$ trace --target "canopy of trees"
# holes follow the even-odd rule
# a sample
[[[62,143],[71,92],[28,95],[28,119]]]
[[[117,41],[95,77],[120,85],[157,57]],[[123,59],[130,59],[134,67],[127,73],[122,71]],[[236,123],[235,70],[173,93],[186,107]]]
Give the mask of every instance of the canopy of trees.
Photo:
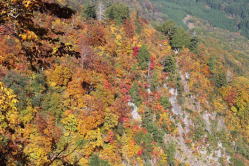
[[[219,60],[213,59],[206,54],[205,47],[199,47],[197,40],[172,22],[168,22],[158,27],[158,31],[135,12],[130,12],[129,8],[123,4],[115,3],[106,6],[105,19],[97,20],[96,5],[93,1],[89,6],[83,2],[83,15],[53,0],[2,0],[0,4],[0,23],[1,29],[0,50],[0,165],[28,165],[32,166],[83,165],[97,166],[122,165],[145,165],[149,163],[153,165],[189,165],[176,154],[183,154],[177,141],[190,151],[193,158],[200,148],[208,144],[209,148],[215,152],[219,140],[228,147],[230,157],[239,162],[243,162],[249,159],[247,147],[249,138],[248,127],[248,105],[249,101],[248,78],[237,76],[227,81],[226,67]],[[209,133],[200,117],[203,110],[223,115],[225,130],[217,130],[212,125]],[[186,125],[184,119],[174,113],[176,105],[187,116],[192,119],[188,134],[182,134],[180,126]],[[222,155],[227,156],[228,152],[224,151]],[[219,163],[211,158],[210,162]],[[179,50],[179,54],[175,54],[174,50]],[[231,145],[231,141],[235,141],[235,145]],[[225,161],[225,165],[231,161]]]

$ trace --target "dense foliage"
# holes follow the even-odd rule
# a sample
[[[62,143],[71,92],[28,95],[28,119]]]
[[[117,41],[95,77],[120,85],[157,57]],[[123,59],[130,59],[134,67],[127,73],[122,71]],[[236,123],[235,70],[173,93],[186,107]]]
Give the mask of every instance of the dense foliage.
[[[249,82],[247,77],[235,75],[227,79],[227,68],[223,65],[221,60],[211,56],[204,45],[199,46],[197,38],[192,36],[183,29],[168,21],[154,29],[147,21],[121,3],[113,3],[103,7],[103,1],[76,1],[71,3],[84,2],[82,7],[77,8],[78,12],[62,5],[68,1],[59,2],[51,0],[2,0],[0,4],[1,11],[0,24],[1,29],[0,50],[0,165],[29,165],[33,166],[82,165],[98,166],[121,165],[191,165],[194,161],[200,164],[225,165],[248,164],[249,128],[248,117],[249,109]],[[100,19],[98,9],[104,10],[104,17]]]

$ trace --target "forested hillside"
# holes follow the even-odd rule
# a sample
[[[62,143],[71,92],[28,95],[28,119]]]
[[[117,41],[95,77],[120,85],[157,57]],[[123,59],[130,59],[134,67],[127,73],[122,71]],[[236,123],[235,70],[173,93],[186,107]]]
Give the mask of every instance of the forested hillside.
[[[241,32],[244,36],[249,37],[249,1],[247,0],[152,0],[150,1],[155,2],[156,6],[164,13],[170,18],[173,19],[179,23],[182,23],[183,18],[187,15],[191,15],[209,21],[211,25],[232,31],[237,31]]]
[[[237,52],[231,43],[224,44],[224,48],[214,46],[223,39],[214,42],[210,31],[210,38],[202,42],[202,36],[193,35],[177,25],[173,21],[165,20],[152,26],[150,20],[156,17],[161,17],[159,12],[149,0],[100,1],[70,0],[1,0],[0,6],[0,165],[33,166],[119,166],[151,165],[186,166],[214,166],[245,166],[249,164],[249,79],[247,73],[246,63],[240,64],[243,60],[246,51]],[[242,55],[241,59],[235,58],[230,54],[231,50]],[[198,24],[200,20],[193,19],[192,23]],[[197,34],[202,34],[203,27]],[[228,56],[233,58],[230,63]],[[220,36],[225,36],[221,31]]]
[[[223,63],[227,70],[231,71],[237,75],[249,76],[249,67],[248,69],[249,59],[248,53],[249,47],[249,41],[245,32],[249,29],[249,27],[239,28],[239,24],[246,21],[248,17],[244,17],[241,15],[247,15],[248,9],[248,2],[244,1],[207,1],[203,0],[199,1],[189,0],[185,1],[179,0],[180,1],[166,0],[153,0],[150,2],[154,2],[154,6],[157,8],[158,12],[157,17],[163,18],[167,20],[171,20],[178,25],[183,27],[188,30],[191,34],[195,35],[199,39],[200,43],[205,45],[207,54],[211,55]],[[155,21],[156,24],[159,21]]]

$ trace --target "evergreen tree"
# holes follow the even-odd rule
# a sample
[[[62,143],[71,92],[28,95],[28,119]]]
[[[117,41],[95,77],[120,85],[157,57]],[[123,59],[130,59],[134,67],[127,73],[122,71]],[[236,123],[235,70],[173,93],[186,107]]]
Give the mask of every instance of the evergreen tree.
[[[87,5],[84,9],[83,14],[84,12],[84,17],[87,19],[96,19],[97,18],[96,9],[95,5]]]
[[[129,18],[129,8],[126,6],[120,3],[115,3],[111,5],[111,6],[107,8],[106,13],[107,18],[115,21],[119,24],[121,24],[125,19]]]
[[[188,48],[190,45],[190,41],[191,41],[190,37],[185,31],[183,28],[177,28],[175,33],[172,36],[171,41],[170,39],[171,46],[175,49],[182,49],[184,47]]]
[[[147,69],[149,64],[150,58],[150,53],[149,53],[147,48],[146,46],[142,46],[139,51],[138,57],[138,61],[139,65],[140,66],[142,70]]]

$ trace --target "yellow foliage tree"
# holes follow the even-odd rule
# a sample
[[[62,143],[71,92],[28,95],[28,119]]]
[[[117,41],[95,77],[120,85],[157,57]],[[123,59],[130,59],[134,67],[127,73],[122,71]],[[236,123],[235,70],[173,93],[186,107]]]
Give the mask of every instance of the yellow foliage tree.
[[[0,148],[1,158],[5,158],[7,160],[6,164],[11,164],[15,163],[18,159],[22,160],[21,156],[22,156],[21,148],[23,147],[23,140],[21,136],[22,131],[19,125],[20,123],[19,117],[19,113],[16,107],[17,101],[16,96],[11,89],[5,87],[3,83],[1,81],[0,84],[0,143]],[[19,154],[20,156],[18,157]]]
[[[12,90],[5,87],[4,87],[3,83],[0,82],[0,123],[0,133],[5,133],[6,128],[10,128],[15,129],[15,128],[18,123],[18,112],[16,107],[16,103],[18,102]]]
[[[235,122],[233,124],[235,128],[239,129],[244,133],[246,134],[248,139],[249,139],[249,124],[248,120],[249,116],[249,79],[245,77],[236,77],[233,82],[226,86],[221,88],[220,91],[223,97],[223,98],[228,104],[233,115],[234,116],[230,116],[230,119]]]
[[[48,162],[49,162],[48,155],[51,151],[51,140],[47,137],[43,136],[38,133],[34,127],[30,126],[30,128],[26,128],[25,131],[29,131],[26,136],[28,137],[28,141],[31,142],[25,146],[24,151],[24,152],[28,157],[32,165],[36,165],[38,166],[43,165]]]
[[[46,70],[45,73],[47,77],[48,81],[51,86],[66,86],[70,80],[72,76],[72,72],[71,71],[68,67],[61,65],[56,65],[53,71],[53,69]]]

